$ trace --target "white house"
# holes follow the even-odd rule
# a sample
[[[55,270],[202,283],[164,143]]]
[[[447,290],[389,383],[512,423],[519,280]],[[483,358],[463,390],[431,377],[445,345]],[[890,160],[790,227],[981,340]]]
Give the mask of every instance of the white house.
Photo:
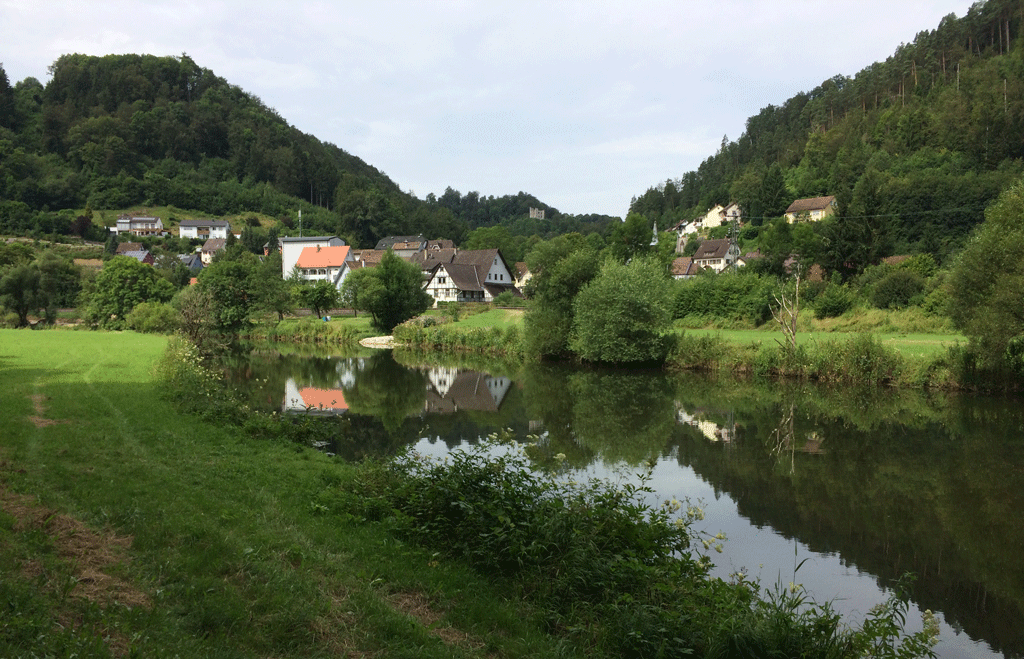
[[[182,220],[179,225],[179,235],[181,238],[200,239],[207,240],[205,239],[216,238],[227,239],[230,228],[229,222],[221,220]]]
[[[306,247],[324,247],[345,246],[345,241],[335,236],[317,236],[313,237],[286,237],[278,238],[278,243],[282,258],[282,276],[287,279],[295,266],[299,256]]]
[[[503,292],[510,291],[518,294],[511,269],[497,249],[469,250],[456,252],[450,262],[439,262],[430,272],[425,289],[435,300],[435,306],[440,302],[489,302]]]
[[[118,235],[123,234],[129,234],[138,236],[155,235],[161,235],[164,230],[162,221],[159,217],[145,216],[141,216],[121,215],[117,220],[114,230]]]
[[[739,248],[728,239],[712,239],[703,241],[692,258],[692,263],[701,268],[710,268],[716,272],[721,272],[736,262],[740,256]]]
[[[322,247],[318,245],[305,247],[300,254],[295,265],[302,279],[309,281],[328,280],[340,291],[345,278],[350,271],[351,252],[349,246],[330,246]]]

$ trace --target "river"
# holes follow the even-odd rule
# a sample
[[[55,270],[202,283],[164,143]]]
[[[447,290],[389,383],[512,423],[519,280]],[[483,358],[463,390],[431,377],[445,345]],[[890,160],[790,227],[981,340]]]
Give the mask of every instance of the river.
[[[538,365],[521,368],[479,361],[424,363],[427,358],[389,351],[353,353],[341,356],[283,354],[279,346],[237,354],[226,360],[226,372],[254,405],[273,410],[319,415],[337,424],[336,438],[322,448],[351,459],[408,448],[439,455],[507,427],[520,442],[538,442],[539,467],[552,466],[558,453],[577,475],[623,480],[649,470],[656,496],[703,502],[705,531],[727,535],[722,554],[712,554],[718,576],[743,572],[767,585],[798,583],[818,602],[828,601],[850,621],[859,620],[905,572],[916,574],[907,628],[920,629],[921,611],[932,609],[940,622],[939,657],[1024,657],[1024,409],[1017,400],[870,389],[829,389],[808,384],[743,382],[690,374],[588,370]]]

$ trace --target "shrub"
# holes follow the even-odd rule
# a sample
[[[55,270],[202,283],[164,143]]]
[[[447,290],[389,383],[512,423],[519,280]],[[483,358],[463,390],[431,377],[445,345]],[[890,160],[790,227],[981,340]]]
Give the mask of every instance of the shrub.
[[[178,329],[181,324],[181,317],[178,311],[171,304],[160,302],[144,302],[137,305],[126,317],[126,322],[129,328],[138,332],[153,333],[169,333]]]
[[[848,289],[843,286],[834,284],[830,284],[820,296],[816,300],[814,306],[815,317],[821,319],[840,316],[850,309],[853,301]]]
[[[902,270],[898,269],[889,273],[876,284],[872,296],[872,302],[876,307],[886,309],[902,308],[908,306],[913,298],[921,293],[924,288],[924,280],[919,274],[912,270]]]

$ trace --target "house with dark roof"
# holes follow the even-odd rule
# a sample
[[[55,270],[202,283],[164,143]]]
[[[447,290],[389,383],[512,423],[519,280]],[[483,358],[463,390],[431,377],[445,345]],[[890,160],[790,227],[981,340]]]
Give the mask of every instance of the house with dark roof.
[[[216,253],[226,248],[226,239],[216,238],[209,238],[204,244],[201,249],[201,260],[204,266],[209,265]]]
[[[399,256],[407,258],[420,251],[426,248],[428,242],[423,235],[417,235],[415,236],[389,236],[380,240],[375,247],[375,250],[382,251],[393,250]]]
[[[179,224],[179,234],[180,238],[199,239],[221,238],[226,239],[230,228],[229,222],[222,220],[182,220]]]
[[[795,200],[786,210],[785,215],[787,222],[792,223],[799,221],[819,221],[835,213],[836,206],[835,195],[828,196]]]
[[[688,279],[694,277],[700,272],[701,268],[695,263],[693,258],[684,256],[675,258],[670,267],[670,274],[675,279]]]
[[[155,259],[153,254],[147,250],[142,249],[140,250],[131,250],[123,252],[118,256],[125,256],[133,258],[142,263],[153,266]]]
[[[115,250],[115,255],[122,255],[131,251],[140,251],[144,249],[142,242],[123,242],[118,244]]]
[[[118,217],[115,226],[113,230],[118,234],[129,234],[137,236],[156,235],[160,235],[164,233],[162,221],[159,217],[147,216],[137,216],[126,214]]]
[[[693,261],[699,268],[710,268],[716,272],[721,272],[736,262],[740,255],[739,248],[729,239],[710,239],[702,242],[693,256]]]
[[[440,302],[490,302],[503,292],[509,291],[519,295],[511,269],[498,249],[457,251],[449,262],[438,262],[430,272],[425,289],[435,300],[435,306]]]

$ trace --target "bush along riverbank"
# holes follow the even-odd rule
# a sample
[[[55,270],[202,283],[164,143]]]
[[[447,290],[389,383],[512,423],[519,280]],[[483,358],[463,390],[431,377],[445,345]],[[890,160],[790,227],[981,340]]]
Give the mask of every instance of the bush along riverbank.
[[[926,617],[923,631],[907,635],[902,628],[908,606],[905,589],[897,589],[888,601],[871,611],[859,627],[852,627],[827,605],[811,602],[796,584],[765,587],[736,573],[729,581],[710,577],[711,556],[722,549],[723,536],[698,533],[693,524],[704,517],[699,505],[672,500],[653,505],[649,474],[640,474],[638,485],[571,481],[558,456],[547,456],[537,444],[517,445],[505,431],[472,448],[452,452],[445,460],[432,460],[412,454],[367,461],[324,482],[312,505],[319,515],[335,518],[352,532],[367,537],[382,563],[429,555],[427,575],[405,574],[402,589],[424,590],[431,574],[469,568],[480,589],[513,602],[529,625],[546,631],[567,656],[610,657],[733,657],[804,656],[845,658],[933,656],[935,624]],[[184,339],[173,338],[157,370],[168,397],[215,423],[241,427],[250,437],[315,444],[320,420],[301,415],[260,414],[236,405],[204,401],[228,400],[221,386]],[[437,600],[459,599],[455,583],[438,586]],[[383,581],[385,572],[375,571],[372,578]],[[329,433],[344,430],[335,423]]]
[[[522,325],[512,324],[502,327],[498,326],[484,327],[463,327],[456,323],[438,322],[437,317],[425,316],[408,321],[396,327],[393,332],[395,341],[405,346],[422,350],[434,350],[447,353],[474,353],[521,360],[525,357]]]
[[[903,354],[871,333],[856,334],[850,337],[817,339],[792,347],[773,340],[736,343],[713,334],[684,332],[679,335],[666,361],[666,369],[680,371],[728,372],[756,377],[807,380],[826,383],[990,392],[1020,390],[1020,375],[1011,368],[999,369],[985,368],[969,345],[955,344],[928,356]]]
[[[240,334],[240,338],[255,342],[284,342],[331,345],[356,345],[361,338],[374,335],[368,317],[332,319],[328,321],[315,317],[305,317],[303,318],[287,319],[273,323],[267,322],[257,324]]]

